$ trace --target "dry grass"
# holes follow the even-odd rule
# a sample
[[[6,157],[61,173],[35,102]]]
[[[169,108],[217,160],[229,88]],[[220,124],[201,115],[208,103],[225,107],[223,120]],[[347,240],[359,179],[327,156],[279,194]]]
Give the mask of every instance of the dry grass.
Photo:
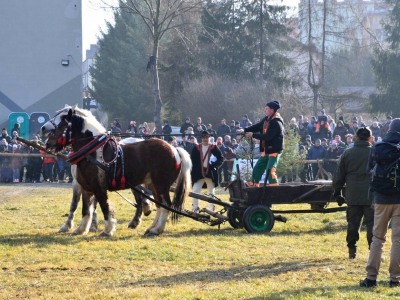
[[[263,235],[251,235],[242,230],[234,230],[226,223],[220,228],[210,227],[187,218],[180,221],[177,225],[167,224],[167,231],[163,236],[155,238],[142,238],[144,232],[151,222],[151,217],[145,217],[142,225],[136,230],[126,229],[135,209],[114,193],[110,193],[110,198],[116,209],[118,221],[116,236],[109,238],[102,238],[92,232],[86,236],[72,236],[68,234],[57,234],[58,229],[65,221],[71,195],[69,185],[46,184],[28,185],[23,184],[15,185],[0,185],[0,212],[4,219],[0,236],[0,299],[258,299],[392,299],[400,296],[400,289],[390,289],[387,284],[388,276],[388,261],[384,260],[378,288],[368,290],[358,287],[358,281],[365,277],[365,265],[369,255],[364,230],[359,250],[360,256],[355,260],[348,260],[345,239],[345,213],[287,215],[288,223],[276,223],[271,233]],[[303,207],[299,205],[278,207],[290,209]],[[386,245],[384,255],[388,258],[390,245]],[[227,196],[220,190],[220,197],[227,201]],[[132,199],[130,192],[124,191],[125,195]],[[76,221],[80,221],[79,211]]]

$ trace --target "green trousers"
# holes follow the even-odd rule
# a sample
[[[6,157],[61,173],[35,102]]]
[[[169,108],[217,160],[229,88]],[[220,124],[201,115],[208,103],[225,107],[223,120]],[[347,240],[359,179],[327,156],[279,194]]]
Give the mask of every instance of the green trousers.
[[[257,161],[255,167],[254,165],[252,176],[250,181],[255,183],[259,183],[260,179],[261,181],[262,176],[266,170],[269,170],[268,175],[268,179],[269,185],[278,185],[278,180],[276,172],[277,167],[281,153],[273,153],[269,154],[264,155],[266,156],[261,156]]]

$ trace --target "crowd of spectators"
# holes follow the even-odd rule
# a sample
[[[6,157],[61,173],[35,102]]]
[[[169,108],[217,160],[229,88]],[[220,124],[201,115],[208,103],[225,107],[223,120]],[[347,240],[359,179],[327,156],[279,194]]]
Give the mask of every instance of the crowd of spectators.
[[[52,182],[72,182],[73,178],[71,172],[70,164],[64,160],[59,158],[55,159],[55,158],[43,155],[45,153],[17,140],[19,133],[17,128],[13,128],[12,134],[10,137],[6,128],[3,128],[1,136],[0,153],[9,153],[20,154],[24,153],[33,154],[41,154],[44,156],[24,156],[18,155],[12,156],[4,155],[0,156],[0,182],[11,182],[18,183],[22,182],[31,183],[39,183],[43,181]],[[43,142],[38,135],[34,135],[30,142],[43,146]],[[62,154],[69,154],[65,150]]]
[[[300,114],[297,118],[292,118],[289,123],[285,125],[286,132],[290,131],[300,139],[299,152],[306,152],[306,159],[310,160],[329,159],[337,159],[348,148],[353,146],[356,132],[359,127],[367,126],[371,129],[373,137],[373,143],[378,142],[387,133],[392,117],[388,115],[385,122],[380,122],[377,117],[373,118],[372,123],[368,125],[364,123],[361,116],[354,116],[348,124],[341,115],[336,122],[331,116],[325,114],[325,110],[321,110],[317,116],[306,117]],[[196,118],[196,124],[192,123],[188,116],[180,127],[181,138],[171,135],[172,128],[168,120],[164,121],[162,129],[165,138],[172,146],[184,148],[190,155],[192,150],[201,140],[200,133],[207,130],[212,137],[210,141],[218,146],[224,156],[225,162],[219,170],[220,174],[220,180],[229,182],[234,158],[250,158],[256,159],[260,156],[259,147],[259,141],[255,139],[250,141],[237,132],[253,124],[246,113],[241,121],[231,120],[228,125],[225,119],[221,119],[220,124],[214,129],[212,124],[204,124],[201,117]],[[0,161],[1,172],[0,181],[5,182],[39,182],[43,180],[51,182],[73,182],[70,173],[70,165],[61,159],[56,159],[49,157],[25,157],[1,156]],[[12,135],[8,135],[7,130],[3,127],[0,148],[0,153],[40,153],[39,151],[17,141],[18,128],[13,128]],[[125,131],[126,134],[145,135],[151,134],[147,121],[137,126],[135,121],[130,121]],[[302,181],[315,180],[318,170],[318,164],[306,164],[300,176]],[[116,117],[110,124],[109,129],[113,135],[120,135],[124,130]],[[329,173],[333,174],[337,166],[337,162],[326,161],[323,168]],[[35,136],[33,140],[37,143],[41,143],[40,138]],[[255,123],[261,121],[257,119]]]

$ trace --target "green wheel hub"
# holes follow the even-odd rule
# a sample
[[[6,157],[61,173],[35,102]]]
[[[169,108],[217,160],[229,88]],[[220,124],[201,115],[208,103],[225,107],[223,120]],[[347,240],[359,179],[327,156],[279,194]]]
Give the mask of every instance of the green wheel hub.
[[[269,232],[273,228],[275,219],[273,214],[269,207],[262,205],[253,205],[246,209],[243,216],[243,221],[245,229],[250,233],[260,233]]]

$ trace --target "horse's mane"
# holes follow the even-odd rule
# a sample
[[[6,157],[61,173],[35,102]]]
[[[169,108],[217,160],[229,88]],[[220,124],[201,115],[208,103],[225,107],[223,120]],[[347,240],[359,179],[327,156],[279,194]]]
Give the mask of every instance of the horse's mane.
[[[85,132],[87,130],[92,131],[93,135],[97,135],[102,134],[106,132],[106,130],[103,125],[99,122],[91,112],[87,110],[81,109],[76,106],[73,109],[75,115],[82,117],[85,121],[81,132]]]

